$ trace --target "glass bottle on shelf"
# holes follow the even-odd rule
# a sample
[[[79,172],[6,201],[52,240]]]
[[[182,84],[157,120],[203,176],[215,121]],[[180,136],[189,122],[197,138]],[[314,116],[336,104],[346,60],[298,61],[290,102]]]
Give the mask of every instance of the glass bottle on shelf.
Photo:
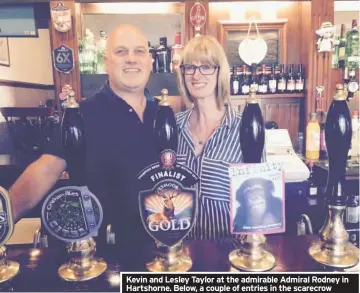
[[[350,68],[349,71],[349,76],[350,80],[349,80],[347,88],[348,94],[348,100],[350,100],[354,97],[355,91],[356,93],[359,89],[359,84],[355,77],[355,68]]]
[[[352,22],[352,29],[347,33],[346,40],[346,64],[348,67],[355,68],[355,69],[359,68],[360,56],[360,51],[359,53],[360,48],[359,33],[357,25],[357,21],[355,18]]]
[[[327,154],[325,136],[325,125],[327,112],[322,112],[321,118],[320,129],[320,159],[325,160],[327,159]]]
[[[182,52],[184,47],[183,46],[181,43],[181,32],[177,32],[175,35],[175,43],[172,49],[171,55],[172,59],[171,66],[172,64],[172,72],[176,72],[176,69],[180,66],[181,60],[181,52]]]
[[[292,64],[289,65],[287,80],[286,87],[286,91],[290,93],[294,93],[295,91],[295,80],[293,72],[293,69],[294,65]]]
[[[156,60],[157,64],[156,69],[157,69],[157,73],[169,73],[170,71],[170,57],[171,53],[170,50],[167,45],[167,39],[166,37],[162,37],[161,39],[160,37],[160,45],[156,50]]]
[[[343,68],[345,67],[346,51],[346,39],[345,30],[345,26],[343,23],[341,26],[341,30],[339,42],[338,49],[338,67]]]
[[[334,50],[332,54],[332,68],[338,68],[339,66],[338,57],[339,59],[339,46],[340,40],[339,36],[335,36],[334,41]]]
[[[308,193],[310,196],[314,196],[318,195],[318,189],[315,181],[314,174],[314,164],[313,162],[309,162],[308,166],[309,166],[310,175],[308,179],[309,183],[309,189]]]
[[[271,66],[271,72],[268,80],[268,84],[269,92],[273,94],[276,93],[277,87],[277,83],[276,74],[275,70],[276,66],[277,65],[273,64]]]
[[[359,195],[355,195],[353,194],[349,196],[348,197],[345,213],[345,228],[347,232],[349,235],[349,241],[354,244],[354,245],[359,246],[359,224],[360,216],[359,199]]]
[[[249,94],[250,84],[250,79],[247,73],[247,65],[243,65],[242,68],[242,73],[243,71],[242,77],[240,81],[241,88],[241,95],[247,95]]]
[[[237,95],[239,92],[239,82],[236,75],[237,75],[236,68],[234,65],[231,70],[230,87],[231,95]]]
[[[153,61],[152,66],[152,72],[155,73],[156,73],[156,52],[155,48],[151,46],[150,42],[148,42],[149,52],[152,56]]]
[[[107,73],[106,72],[104,62],[104,57],[106,52],[107,36],[105,32],[104,31],[100,31],[100,40],[96,43],[96,47],[97,61],[96,73],[101,74]]]
[[[303,64],[299,64],[298,67],[297,76],[296,74],[295,88],[296,92],[298,92],[300,93],[304,91],[304,86],[305,82],[304,81],[305,77],[303,76],[305,75],[304,70]]]
[[[96,67],[96,54],[94,36],[90,29],[86,29],[84,38],[82,42],[82,50],[79,57],[80,61],[80,67],[81,73],[87,74],[91,74],[95,73]]]
[[[284,64],[280,64],[280,70],[277,87],[277,91],[280,93],[285,93],[286,87],[286,80],[284,68]]]
[[[306,158],[312,160],[318,160],[320,155],[320,126],[317,119],[317,113],[311,113],[311,119],[308,124],[306,130]]]
[[[256,71],[257,67],[255,63],[254,62],[251,66],[252,70],[251,78],[251,82],[250,87],[255,89],[256,92],[260,91],[259,90],[259,85],[257,76]]]
[[[268,92],[268,80],[266,72],[266,66],[264,63],[262,66],[262,72],[259,83],[259,93],[263,94],[267,94]]]

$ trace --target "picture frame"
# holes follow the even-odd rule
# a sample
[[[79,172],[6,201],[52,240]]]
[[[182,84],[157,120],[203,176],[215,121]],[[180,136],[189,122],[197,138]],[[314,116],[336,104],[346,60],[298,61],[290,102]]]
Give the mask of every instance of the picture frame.
[[[10,60],[9,45],[8,38],[4,37],[0,37],[0,65],[9,67],[10,65]]]
[[[274,63],[277,64],[286,64],[287,60],[287,19],[279,19],[272,21],[267,21],[257,20],[256,23],[261,37],[266,41],[268,48],[267,54],[261,63],[269,65]],[[217,22],[218,40],[223,47],[231,67],[236,66],[240,66],[245,64],[238,54],[238,47],[241,41],[245,39],[249,30],[250,20],[244,21],[221,20]],[[251,38],[257,37],[256,27],[254,23],[252,23],[250,33]]]

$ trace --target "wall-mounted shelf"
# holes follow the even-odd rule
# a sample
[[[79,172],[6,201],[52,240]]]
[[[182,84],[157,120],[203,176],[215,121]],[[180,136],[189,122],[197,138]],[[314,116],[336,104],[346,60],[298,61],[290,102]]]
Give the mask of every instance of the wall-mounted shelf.
[[[256,97],[260,99],[270,99],[287,98],[304,98],[306,94],[302,93],[288,93],[280,94],[274,93],[276,94],[256,94]],[[247,95],[230,95],[231,99],[245,99],[249,96]]]

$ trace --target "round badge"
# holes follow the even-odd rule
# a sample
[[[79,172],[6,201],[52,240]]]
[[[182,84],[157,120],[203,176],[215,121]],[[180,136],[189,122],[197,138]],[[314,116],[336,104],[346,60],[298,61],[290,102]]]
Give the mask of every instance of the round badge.
[[[46,199],[42,207],[42,218],[45,228],[55,237],[66,242],[71,242],[85,239],[91,237],[96,236],[103,219],[103,212],[102,207],[98,199],[89,190],[86,186],[83,187],[69,186],[54,190]]]

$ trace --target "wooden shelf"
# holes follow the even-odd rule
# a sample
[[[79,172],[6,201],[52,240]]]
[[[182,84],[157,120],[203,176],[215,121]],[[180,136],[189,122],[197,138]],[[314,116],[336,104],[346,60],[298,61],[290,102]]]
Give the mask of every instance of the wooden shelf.
[[[302,93],[285,93],[283,94],[256,94],[256,97],[262,99],[270,99],[287,98],[304,98],[306,94]],[[245,99],[249,96],[247,95],[231,95],[230,98],[233,99]]]

